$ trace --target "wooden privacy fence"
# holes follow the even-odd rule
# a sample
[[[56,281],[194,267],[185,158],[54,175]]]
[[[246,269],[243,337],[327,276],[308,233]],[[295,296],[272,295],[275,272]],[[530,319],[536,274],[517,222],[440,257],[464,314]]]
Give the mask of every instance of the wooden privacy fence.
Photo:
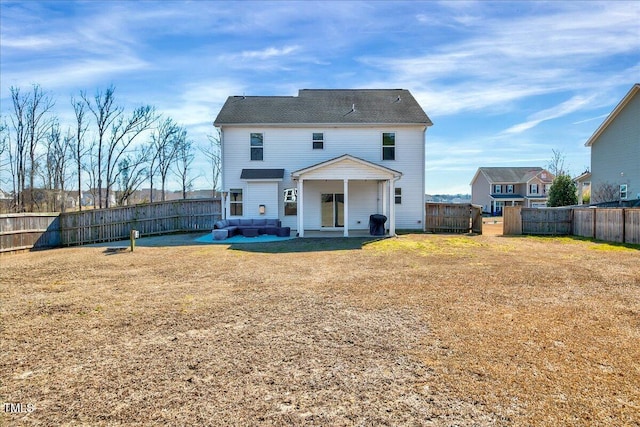
[[[77,245],[127,239],[132,229],[138,230],[142,236],[179,232],[204,231],[213,229],[213,224],[221,218],[221,201],[217,199],[193,199],[172,201],[105,209],[56,214],[14,214],[0,215],[0,253],[28,249]]]
[[[437,233],[465,233],[472,232],[482,234],[482,207],[476,205],[464,204],[425,203],[425,231]]]
[[[640,208],[524,208],[518,207],[505,207],[503,216],[504,220],[504,228],[503,233],[507,235],[530,234],[572,235],[614,242],[640,244]]]
[[[219,199],[195,199],[153,203],[106,209],[60,214],[61,239],[62,245],[66,246],[125,239],[129,238],[129,234],[132,229],[138,230],[142,236],[181,232],[205,230],[212,230],[215,222],[221,218],[221,204]]]
[[[36,248],[34,249],[57,247],[61,244],[59,224],[59,214],[55,213],[17,213],[15,214],[4,214],[0,215],[0,253]]]

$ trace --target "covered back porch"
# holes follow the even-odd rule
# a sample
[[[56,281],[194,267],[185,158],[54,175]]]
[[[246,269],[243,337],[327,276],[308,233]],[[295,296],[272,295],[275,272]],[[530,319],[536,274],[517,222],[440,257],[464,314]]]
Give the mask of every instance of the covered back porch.
[[[315,236],[319,233],[329,233],[334,236],[339,233],[346,237],[353,234],[364,235],[369,233],[369,216],[375,214],[387,216],[385,227],[389,235],[395,235],[395,183],[401,176],[400,172],[348,155],[344,155],[294,172],[292,176],[297,188],[297,229],[299,237],[305,237],[307,232],[312,232]]]

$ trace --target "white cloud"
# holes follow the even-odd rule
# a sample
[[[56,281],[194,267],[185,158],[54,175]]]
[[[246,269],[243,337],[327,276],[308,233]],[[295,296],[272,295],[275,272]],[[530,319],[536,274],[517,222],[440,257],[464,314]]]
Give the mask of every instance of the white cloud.
[[[520,123],[509,128],[504,131],[505,134],[511,134],[520,133],[532,128],[543,122],[561,117],[567,115],[583,108],[591,103],[595,96],[586,97],[582,96],[575,96],[570,99],[556,106],[538,112],[528,117],[526,122]]]
[[[299,46],[286,46],[282,48],[269,47],[265,49],[257,51],[243,51],[239,56],[243,59],[253,60],[256,59],[261,60],[265,60],[278,57],[287,56],[299,50]]]

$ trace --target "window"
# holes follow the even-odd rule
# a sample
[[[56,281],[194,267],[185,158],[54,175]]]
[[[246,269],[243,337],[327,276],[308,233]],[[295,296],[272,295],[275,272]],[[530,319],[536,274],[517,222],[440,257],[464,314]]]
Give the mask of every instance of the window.
[[[297,215],[297,189],[294,188],[284,189],[284,216],[293,216]]]
[[[263,133],[250,133],[251,160],[255,160],[262,161],[263,159]]]
[[[395,204],[401,204],[402,194],[401,188],[395,188]]]
[[[313,138],[312,146],[314,150],[317,149],[323,149],[324,141],[323,133],[313,133],[312,139]]]
[[[620,187],[620,200],[626,200],[627,198],[627,184],[621,184]]]
[[[395,160],[395,133],[382,133],[382,160]]]
[[[551,186],[551,184],[544,184],[544,194],[548,194]]]
[[[494,188],[494,193],[496,194],[500,194],[501,192],[501,185],[495,185]]]
[[[230,216],[243,216],[243,204],[242,189],[230,189]]]
[[[531,184],[529,187],[529,193],[532,194],[538,194],[538,184]]]
[[[512,185],[507,185],[507,193],[509,194],[513,194],[514,190],[514,186]]]

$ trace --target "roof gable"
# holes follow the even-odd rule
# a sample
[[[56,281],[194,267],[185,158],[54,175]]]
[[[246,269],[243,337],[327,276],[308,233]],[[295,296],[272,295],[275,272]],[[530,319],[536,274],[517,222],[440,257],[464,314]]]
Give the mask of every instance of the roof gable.
[[[241,96],[232,96],[228,98],[214,122],[216,126],[240,124],[419,124],[431,127],[432,122],[408,90],[400,89],[302,89],[297,96],[257,96],[253,97]]]
[[[590,147],[595,142],[611,123],[615,120],[618,115],[633,98],[635,96],[640,92],[640,83],[636,83],[603,122],[585,144],[585,146]]]
[[[482,167],[478,169],[471,183],[475,181],[479,173],[482,173],[490,183],[513,184],[522,183],[526,183],[535,177],[541,175],[541,180],[551,182],[553,179],[553,175],[541,167]],[[550,179],[542,178],[542,173],[547,173]]]
[[[399,178],[403,173],[368,161],[346,154],[296,171],[291,174],[294,179],[304,178],[319,179],[382,179]]]

